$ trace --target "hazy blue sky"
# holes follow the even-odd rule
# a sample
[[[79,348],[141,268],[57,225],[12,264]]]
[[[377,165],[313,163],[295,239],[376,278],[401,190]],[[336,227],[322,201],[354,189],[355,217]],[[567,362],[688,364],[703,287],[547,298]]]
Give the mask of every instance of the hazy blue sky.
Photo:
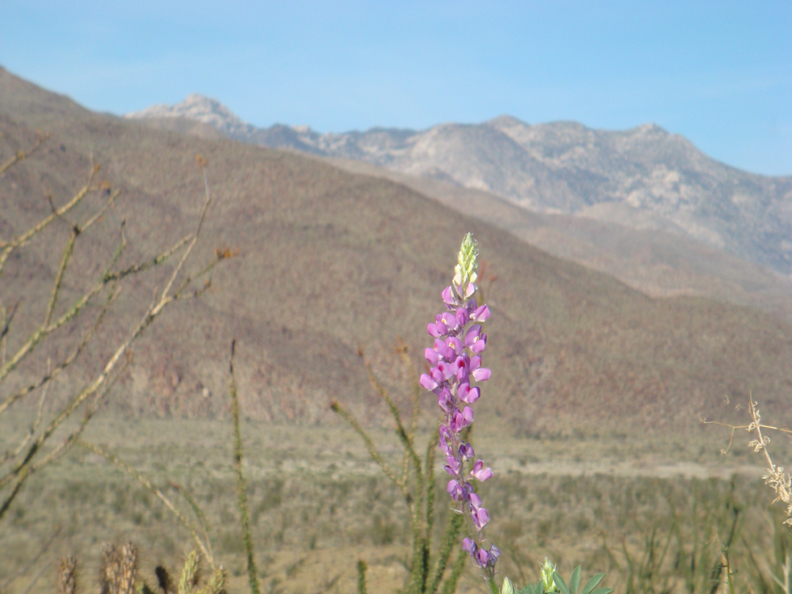
[[[245,120],[263,127],[274,123],[307,124],[320,131],[344,131],[375,126],[423,128],[445,121],[477,122],[508,113],[531,123],[573,119],[596,128],[623,129],[651,121],[689,138],[706,153],[733,166],[766,174],[792,175],[792,1],[695,2],[691,0],[600,2],[579,0],[486,2],[448,1],[257,1],[191,2],[84,0],[53,1],[3,0],[0,15],[0,65],[33,82],[68,95],[91,109],[121,114],[157,103],[177,103],[193,91],[217,98]]]

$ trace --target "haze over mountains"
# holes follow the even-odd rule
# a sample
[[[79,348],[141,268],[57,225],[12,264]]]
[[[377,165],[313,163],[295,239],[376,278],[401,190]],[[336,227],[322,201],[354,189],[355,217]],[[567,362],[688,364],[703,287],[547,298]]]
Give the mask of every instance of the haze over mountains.
[[[661,230],[692,239],[768,268],[784,276],[792,275],[792,177],[768,177],[741,171],[710,159],[684,138],[651,124],[623,131],[594,130],[570,121],[531,125],[506,115],[480,124],[443,124],[424,130],[374,128],[364,132],[319,134],[306,126],[277,125],[263,129],[245,123],[219,102],[199,95],[192,95],[176,106],[158,105],[126,116],[161,121],[178,117],[204,123],[232,138],[274,148],[286,148],[323,156],[363,161],[403,173],[447,182],[461,187],[493,193],[533,212],[571,214],[641,230]]]
[[[119,383],[113,396],[114,409],[125,414],[218,415],[226,409],[227,352],[231,337],[238,338],[240,392],[246,414],[255,418],[306,423],[330,423],[329,398],[340,399],[369,423],[384,411],[357,352],[361,346],[389,386],[403,386],[405,379],[392,348],[401,336],[416,357],[430,341],[424,328],[441,306],[439,293],[448,283],[459,242],[465,231],[475,232],[488,266],[482,283],[494,315],[488,323],[487,364],[494,370],[476,414],[482,425],[525,435],[568,432],[572,426],[599,431],[659,428],[681,433],[697,430],[699,416],[726,416],[751,392],[780,417],[790,413],[792,327],[770,315],[744,307],[697,298],[653,299],[610,277],[553,257],[480,218],[464,215],[406,185],[375,176],[355,174],[312,157],[228,140],[211,127],[198,130],[212,138],[198,138],[83,109],[68,98],[50,93],[0,69],[0,162],[33,144],[37,128],[53,135],[37,155],[0,177],[0,240],[10,238],[51,212],[47,194],[61,205],[84,180],[91,159],[101,162],[104,177],[124,189],[124,196],[80,244],[64,282],[63,307],[85,277],[98,272],[115,249],[122,220],[131,261],[155,254],[193,227],[201,202],[202,182],[193,162],[198,152],[209,160],[209,178],[215,199],[198,256],[212,254],[217,247],[239,248],[240,255],[218,268],[211,290],[201,299],[171,309],[135,348],[129,376]],[[48,290],[70,229],[64,224],[53,237],[32,242],[24,257],[9,262],[0,283],[2,303],[24,302],[15,322],[15,341],[26,335],[24,321],[47,305]],[[111,314],[120,322],[136,321],[163,279],[131,284]],[[125,324],[109,325],[80,365],[97,367]],[[23,384],[64,353],[57,344],[19,372],[18,382]],[[49,396],[54,402],[84,380],[76,368]],[[428,392],[423,405],[431,412],[436,405]],[[178,119],[179,126],[205,126]],[[503,200],[504,207],[531,214]]]

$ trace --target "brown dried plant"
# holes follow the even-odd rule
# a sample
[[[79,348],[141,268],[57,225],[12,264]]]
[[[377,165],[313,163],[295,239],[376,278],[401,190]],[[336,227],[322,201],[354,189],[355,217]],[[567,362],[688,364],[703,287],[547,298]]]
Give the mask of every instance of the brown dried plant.
[[[789,473],[784,473],[784,467],[776,465],[772,458],[768,449],[771,440],[762,430],[769,430],[792,434],[790,429],[761,423],[761,414],[758,407],[758,403],[750,396],[748,409],[751,422],[747,425],[732,425],[713,421],[701,420],[705,424],[713,424],[727,427],[731,429],[729,444],[721,451],[722,455],[728,452],[734,439],[734,435],[737,430],[744,430],[754,437],[747,445],[756,453],[763,454],[767,467],[762,477],[765,482],[775,493],[777,497],[771,502],[774,504],[779,501],[785,503],[787,519],[782,523],[792,529],[792,478]]]
[[[71,556],[67,556],[62,559],[58,568],[58,584],[61,594],[75,594],[76,588],[76,576],[77,562],[75,558]]]
[[[102,558],[99,570],[99,582],[101,594],[116,594],[120,577],[120,557],[116,548],[113,544],[105,543],[102,549]]]
[[[113,544],[104,544],[99,573],[100,594],[153,594],[154,590],[144,581],[139,580],[138,567],[138,548],[129,541],[119,551]],[[187,556],[179,579],[178,590],[174,587],[168,571],[163,565],[157,566],[154,572],[158,582],[158,586],[164,594],[223,594],[228,573],[221,567],[212,571],[211,577],[202,585],[201,566],[201,554],[193,550]],[[62,559],[58,568],[58,583],[61,594],[75,594],[77,583],[77,561],[75,557],[70,556]]]
[[[0,239],[0,279],[9,257],[27,246],[34,237],[46,232],[55,221],[66,221],[71,232],[62,250],[56,274],[52,281],[48,303],[32,333],[21,340],[21,346],[7,353],[8,339],[18,319],[19,303],[6,307],[0,302],[0,386],[10,379],[19,366],[57,331],[72,328],[80,316],[85,316],[91,304],[104,296],[104,300],[91,324],[73,344],[65,357],[53,365],[49,363],[36,380],[0,399],[0,416],[8,412],[11,407],[41,389],[37,415],[27,434],[17,446],[0,455],[0,519],[1,521],[29,478],[48,464],[57,459],[79,439],[88,423],[106,399],[110,390],[129,364],[130,347],[163,312],[167,307],[178,301],[202,295],[210,285],[208,276],[216,265],[234,252],[217,254],[191,272],[184,270],[199,239],[212,200],[206,173],[206,161],[200,157],[197,161],[203,177],[205,197],[194,231],[175,242],[167,249],[151,258],[120,268],[119,262],[127,244],[122,223],[115,251],[99,275],[87,283],[81,294],[64,308],[60,304],[65,273],[74,257],[76,244],[113,205],[122,192],[110,188],[107,182],[96,180],[101,167],[92,163],[87,181],[64,205],[56,206],[50,197],[51,213],[25,231],[9,239]],[[118,296],[124,281],[166,264],[179,252],[179,257],[162,291],[157,293],[141,318],[112,349],[112,354],[102,362],[100,370],[73,393],[68,394],[63,405],[45,422],[43,412],[47,388],[57,376],[75,364],[93,338]],[[83,221],[67,221],[66,217],[91,193],[107,197],[100,206]],[[35,144],[26,152],[18,150],[14,157],[0,165],[0,176],[35,153],[48,137],[40,134]],[[83,419],[54,447],[47,447],[55,434],[81,409]],[[205,277],[207,282],[194,286]]]
[[[120,573],[120,577],[118,590],[118,594],[133,594],[135,589],[135,582],[137,574],[137,548],[131,542],[124,545],[121,552]]]

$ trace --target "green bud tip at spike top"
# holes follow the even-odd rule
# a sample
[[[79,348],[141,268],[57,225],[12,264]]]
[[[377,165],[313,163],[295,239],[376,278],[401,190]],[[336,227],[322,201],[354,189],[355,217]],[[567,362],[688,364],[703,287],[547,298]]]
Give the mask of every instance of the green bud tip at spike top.
[[[458,255],[458,263],[455,269],[454,283],[459,293],[464,296],[468,283],[475,283],[477,279],[478,257],[478,252],[477,243],[471,233],[467,233],[462,242]]]
[[[545,593],[556,592],[557,590],[553,576],[553,575],[556,570],[556,567],[547,557],[541,567],[541,578],[543,587]]]

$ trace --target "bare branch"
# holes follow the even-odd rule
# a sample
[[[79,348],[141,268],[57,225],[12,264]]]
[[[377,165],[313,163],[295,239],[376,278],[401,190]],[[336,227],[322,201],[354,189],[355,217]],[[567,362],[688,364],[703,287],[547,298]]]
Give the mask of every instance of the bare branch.
[[[379,381],[375,375],[369,361],[364,361],[370,383],[380,395],[387,404],[396,424],[396,432],[402,443],[405,450],[405,457],[409,457],[418,482],[418,491],[422,493],[423,491],[421,468],[421,462],[413,446],[412,440],[408,434],[403,424],[399,411],[387,390]]]
[[[203,170],[205,186],[205,193],[206,197],[200,214],[197,228],[188,247],[173,273],[162,294],[161,300],[165,298],[191,252],[196,243],[201,232],[207,211],[211,201],[211,196],[206,175],[205,169]]]
[[[64,421],[87,399],[98,391],[103,385],[133,341],[137,339],[152,322],[161,314],[166,306],[178,299],[179,293],[169,296],[164,293],[158,302],[152,304],[132,334],[116,351],[107,363],[101,373],[85,388],[78,394],[74,396],[67,406],[61,411],[34,443],[30,446],[24,459],[9,473],[4,477],[0,478],[0,488],[16,477],[17,481],[11,495],[0,509],[0,519],[16,496],[22,483],[26,480],[31,471],[30,462],[44,444]],[[205,214],[207,202],[201,215]],[[193,236],[197,238],[198,232]]]
[[[102,401],[121,374],[117,374],[111,381],[107,383],[103,391],[94,397],[94,407],[87,406],[83,419],[77,429],[65,438],[61,444],[41,460],[36,461],[35,456],[54,432],[54,429],[40,436],[30,449],[24,461],[8,474],[0,479],[0,487],[16,477],[16,481],[10,494],[0,507],[0,520],[2,518],[26,481],[33,474],[60,457],[79,439],[88,423],[98,408],[98,403]],[[71,412],[63,418],[69,418]]]
[[[176,517],[182,525],[186,527],[202,551],[204,555],[209,561],[211,566],[215,567],[213,557],[210,552],[201,539],[195,527],[170,500],[161,490],[156,487],[143,475],[138,471],[111,453],[96,445],[79,440],[77,444],[82,447],[91,451],[103,457],[116,466],[131,476],[153,494],[157,496]]]
[[[58,297],[60,292],[65,271],[72,256],[74,251],[74,246],[79,233],[78,229],[74,228],[64,249],[58,271],[54,280],[50,299],[42,326],[46,327],[50,325],[54,311],[57,305]]]
[[[219,261],[228,256],[224,253],[194,274],[187,274],[174,292],[173,287],[183,270],[201,232],[211,200],[205,169],[203,170],[206,196],[195,231],[149,261],[134,265],[118,272],[112,272],[127,244],[122,225],[121,242],[98,281],[72,304],[59,318],[55,314],[65,272],[72,257],[77,236],[85,229],[100,219],[120,193],[114,192],[100,210],[87,220],[82,229],[76,224],[71,224],[72,235],[64,249],[59,268],[55,278],[44,321],[27,339],[11,358],[0,365],[0,383],[49,335],[78,316],[92,300],[109,284],[115,284],[92,328],[88,330],[75,350],[53,370],[48,369],[47,373],[35,383],[5,399],[0,405],[0,415],[15,402],[39,387],[44,386],[37,417],[29,434],[11,456],[14,464],[0,480],[0,488],[7,488],[5,499],[0,506],[0,520],[4,516],[24,484],[31,475],[58,458],[74,444],[79,442],[85,427],[122,373],[120,364],[131,345],[164,310],[169,304],[186,297],[185,292],[193,281],[209,273]],[[49,381],[73,363],[92,338],[119,291],[119,280],[163,263],[185,245],[187,246],[161,294],[151,304],[133,330],[106,361],[102,370],[69,399],[38,436],[33,437],[38,428]],[[92,190],[93,175],[100,169],[94,166],[88,184],[68,203],[59,209],[53,208],[52,214],[24,234],[5,244],[0,244],[0,271],[9,254],[27,242],[56,218],[62,217]],[[44,447],[60,428],[85,403],[85,414],[78,428],[72,432],[56,447],[43,456]],[[207,557],[212,560],[211,550],[204,546],[195,530],[173,506],[169,506],[188,527]],[[4,323],[3,339],[16,309],[16,305]],[[208,280],[202,288],[196,289],[193,296],[199,296],[211,284]],[[157,494],[168,504],[167,498],[157,490]]]
[[[53,323],[47,326],[42,326],[38,328],[18,350],[13,357],[0,368],[0,383],[2,383],[11,371],[15,369],[28,354],[32,352],[41,341],[47,336],[77,316],[82,310],[103,287],[104,283],[99,283],[84,295],[66,312],[57,320]],[[4,407],[0,406],[0,413]]]
[[[404,481],[400,479],[396,475],[390,466],[384,459],[376,447],[371,439],[359,423],[341,404],[336,401],[331,401],[331,410],[342,416],[362,438],[371,457],[380,467],[389,479],[400,488],[405,498],[409,499],[409,492]]]
[[[5,262],[12,251],[26,244],[34,236],[40,232],[56,219],[62,216],[80,203],[85,196],[91,191],[93,178],[97,170],[95,167],[91,173],[87,184],[77,192],[77,194],[66,204],[52,213],[29,230],[18,237],[13,239],[5,244],[0,252],[0,275],[2,275],[3,269]]]
[[[15,459],[24,449],[32,438],[39,426],[42,418],[44,404],[48,393],[49,384],[45,385],[38,403],[37,412],[36,416],[32,425],[30,426],[27,434],[13,452],[9,451],[6,452],[2,460],[0,460],[0,464],[4,464],[11,460]],[[48,374],[51,374],[51,361],[48,360]]]
[[[108,209],[122,193],[120,189],[113,192],[100,210],[96,212],[93,216],[80,227],[80,232],[84,232],[92,225],[101,218]]]
[[[153,266],[161,264],[168,260],[171,255],[193,238],[192,235],[187,235],[164,252],[156,256],[151,260],[140,264],[136,264],[118,272],[106,272],[103,277],[102,281],[107,282],[111,280],[120,280],[129,275],[138,273],[144,271]]]
[[[98,329],[110,307],[120,293],[120,287],[116,286],[114,290],[109,293],[104,306],[100,312],[91,328],[87,331],[74,351],[63,361],[50,372],[40,378],[37,382],[26,387],[20,391],[8,397],[4,402],[0,403],[0,414],[11,405],[31,392],[46,384],[55,377],[72,364],[74,360],[78,357]]]
[[[105,386],[102,391],[95,395],[92,405],[88,405],[78,428],[66,437],[58,447],[42,459],[32,464],[32,470],[35,472],[57,459],[76,442],[82,435],[88,423],[96,413],[100,407],[101,403],[105,402],[108,394],[120,376],[123,375],[124,369],[117,373]]]
[[[20,302],[18,301],[9,311],[5,312],[5,317],[2,329],[0,329],[0,340],[4,339],[10,329],[10,325],[15,315],[18,308]]]
[[[0,177],[10,168],[21,161],[33,155],[45,141],[49,139],[49,134],[43,135],[39,134],[37,141],[31,149],[26,153],[23,151],[19,151],[8,161],[0,165]]]
[[[61,526],[56,526],[54,531],[50,538],[45,543],[40,550],[38,554],[35,555],[28,564],[20,569],[0,586],[0,592],[7,592],[10,585],[18,579],[26,574],[35,563],[43,556],[60,533],[61,529]]]

